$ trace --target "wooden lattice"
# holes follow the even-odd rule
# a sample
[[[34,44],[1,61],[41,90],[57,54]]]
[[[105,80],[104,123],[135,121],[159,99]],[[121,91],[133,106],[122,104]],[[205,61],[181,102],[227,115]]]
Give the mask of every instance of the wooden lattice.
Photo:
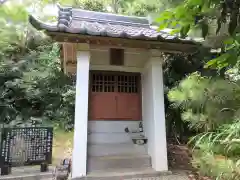
[[[140,92],[140,88],[139,83],[140,79],[138,75],[129,73],[130,74],[118,74],[104,73],[96,72],[91,74],[91,91],[94,92],[110,92],[129,93],[138,93]]]
[[[113,75],[97,73],[93,73],[92,76],[92,92],[114,92],[115,84],[115,77]]]

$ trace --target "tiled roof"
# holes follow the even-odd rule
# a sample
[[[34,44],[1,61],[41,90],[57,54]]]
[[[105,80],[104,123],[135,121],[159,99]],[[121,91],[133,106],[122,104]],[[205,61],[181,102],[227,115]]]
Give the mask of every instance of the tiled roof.
[[[52,32],[63,32],[77,34],[96,36],[110,37],[114,37],[132,39],[150,40],[161,41],[170,41],[186,43],[194,44],[193,40],[189,38],[185,39],[182,39],[177,36],[161,31],[159,32],[154,29],[150,27],[149,21],[145,18],[136,17],[130,16],[125,16],[113,14],[97,12],[89,11],[67,7],[60,7],[59,5],[58,22],[55,24],[47,24],[42,22],[30,14],[29,21],[36,29],[41,30],[46,30]]]

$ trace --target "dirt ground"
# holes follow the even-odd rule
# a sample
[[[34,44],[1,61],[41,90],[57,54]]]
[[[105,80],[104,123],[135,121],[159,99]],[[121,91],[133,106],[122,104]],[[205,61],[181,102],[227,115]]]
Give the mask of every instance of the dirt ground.
[[[71,158],[72,151],[73,145],[73,132],[66,132],[61,130],[57,130],[56,132],[55,130],[53,141],[53,165],[59,165],[60,161],[64,159],[65,158]]]

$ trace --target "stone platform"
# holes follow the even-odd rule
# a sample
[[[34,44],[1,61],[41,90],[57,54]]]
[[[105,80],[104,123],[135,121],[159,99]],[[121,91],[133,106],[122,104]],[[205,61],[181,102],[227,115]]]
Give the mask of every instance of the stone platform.
[[[189,180],[187,173],[188,172],[180,171],[176,171],[170,172],[172,171],[164,172],[157,172],[150,168],[147,168],[143,169],[121,169],[112,171],[108,170],[108,172],[100,171],[92,172],[85,177],[73,179],[74,180]]]
[[[100,171],[93,172],[87,175],[87,177],[72,179],[73,180],[190,180],[188,177],[187,172],[183,171],[176,171],[161,173],[157,172],[150,168],[146,168],[144,169],[122,169],[111,171],[110,169],[108,172]],[[10,175],[4,176],[0,176],[0,180],[53,180],[53,175],[52,173],[54,168],[52,167],[49,168],[49,172],[44,173],[40,173],[38,165],[36,168],[36,166],[34,167],[25,167],[13,168],[12,170],[12,174]]]
[[[54,168],[53,167],[49,167],[49,171],[47,172],[40,172],[40,166],[31,166],[27,167],[20,167],[12,168],[12,173],[10,175],[0,176],[0,180],[51,180],[53,176],[53,174],[52,173]]]

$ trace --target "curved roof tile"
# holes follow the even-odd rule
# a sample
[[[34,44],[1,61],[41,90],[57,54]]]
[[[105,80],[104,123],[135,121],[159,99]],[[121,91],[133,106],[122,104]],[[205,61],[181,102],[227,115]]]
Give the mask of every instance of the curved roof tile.
[[[31,15],[29,17],[29,21],[36,29],[41,30],[46,30],[52,32],[65,32],[70,33],[87,35],[96,36],[103,36],[125,38],[134,39],[162,41],[171,41],[187,43],[196,44],[191,38],[186,39],[182,39],[177,36],[169,34],[165,32],[159,32],[151,28],[149,24],[149,21],[145,18],[118,15],[106,13],[97,12],[89,11],[67,7],[59,7],[59,13],[58,20],[57,24],[47,24],[39,20]]]

